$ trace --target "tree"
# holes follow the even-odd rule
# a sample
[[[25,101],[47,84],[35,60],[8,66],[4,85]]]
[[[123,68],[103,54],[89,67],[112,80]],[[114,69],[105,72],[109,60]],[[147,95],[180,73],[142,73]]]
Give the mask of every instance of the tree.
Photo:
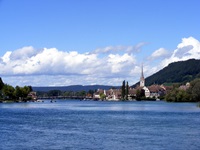
[[[185,102],[190,101],[190,96],[187,91],[177,88],[173,88],[171,92],[170,90],[170,92],[166,94],[165,99],[166,101],[171,102]]]
[[[197,79],[192,82],[191,83],[191,96],[193,101],[200,101],[200,79]]]
[[[93,90],[89,90],[87,94],[87,97],[93,97],[94,91]]]
[[[80,90],[80,96],[86,96],[86,91],[82,90],[81,92]]]
[[[100,93],[100,99],[103,100],[107,97],[106,96],[104,93]]]
[[[33,91],[32,86],[28,86],[28,87],[31,93]]]
[[[18,100],[21,100],[23,98],[23,94],[22,89],[18,86],[16,86],[15,89],[15,95]]]
[[[51,90],[48,92],[48,96],[58,96],[62,94],[63,93],[59,90]]]
[[[128,80],[126,86],[125,99],[128,100],[129,89]]]
[[[15,93],[14,95],[15,89],[13,87],[7,84],[6,83],[3,87],[3,90],[2,88],[4,98],[7,99],[11,100],[15,99]]]
[[[121,99],[124,100],[125,100],[125,79],[122,83],[122,88],[121,86],[122,93],[121,91],[122,95],[121,93]]]
[[[25,87],[21,87],[22,95],[22,99],[25,100],[30,92],[31,92],[31,90],[29,86],[23,86]]]
[[[145,98],[145,90],[143,89],[137,89],[136,94],[136,99],[139,100],[141,100],[144,96]]]
[[[22,87],[16,86],[15,88],[10,85],[6,84],[3,83],[0,77],[0,97],[5,99],[14,100],[27,100],[28,96],[28,94],[32,91],[32,87],[30,86],[26,86]]]
[[[2,90],[4,85],[3,81],[2,80],[0,76],[0,90]]]
[[[88,93],[89,94],[93,95],[94,93],[94,91],[93,90],[89,90]]]
[[[179,89],[178,88],[178,93],[176,95],[176,102],[186,102],[190,100],[189,95],[187,92],[187,91]]]

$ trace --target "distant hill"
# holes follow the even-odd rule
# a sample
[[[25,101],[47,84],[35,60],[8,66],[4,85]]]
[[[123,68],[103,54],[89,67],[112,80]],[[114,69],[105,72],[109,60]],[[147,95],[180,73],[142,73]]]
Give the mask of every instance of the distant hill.
[[[150,85],[156,83],[156,84],[171,83],[185,83],[190,81],[194,79],[195,78],[200,77],[200,60],[190,59],[191,60],[175,62],[170,64],[169,65],[158,72],[146,78],[146,85]]]
[[[32,87],[33,89],[33,91],[38,91],[47,92],[53,90],[68,91],[76,91],[74,92],[82,91],[86,91],[93,90],[102,89],[109,90],[109,89],[114,87],[115,88],[119,88],[117,87],[112,86],[100,85],[85,85],[87,86],[79,85],[72,85],[70,86],[63,86],[47,87]]]
[[[189,82],[194,79],[200,77],[200,60],[190,59],[191,60],[175,62],[170,64],[166,67],[154,74],[150,76],[145,79],[145,84],[148,86],[154,84],[159,84],[176,83],[184,83]],[[134,84],[137,85],[138,83]]]

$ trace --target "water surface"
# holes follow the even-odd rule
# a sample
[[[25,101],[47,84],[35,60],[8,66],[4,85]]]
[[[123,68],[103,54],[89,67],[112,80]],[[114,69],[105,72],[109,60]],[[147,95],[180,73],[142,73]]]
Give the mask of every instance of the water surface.
[[[200,149],[200,145],[199,141],[200,137],[200,110],[196,105],[196,103],[177,103],[155,102],[111,102],[64,100],[58,100],[54,103],[50,103],[48,100],[43,103],[22,103],[0,104],[0,149],[6,150],[15,149],[73,149],[86,149],[90,150],[97,149],[101,150],[104,149],[108,150],[113,149],[125,150],[136,149],[147,150],[152,149],[156,150],[175,149]]]

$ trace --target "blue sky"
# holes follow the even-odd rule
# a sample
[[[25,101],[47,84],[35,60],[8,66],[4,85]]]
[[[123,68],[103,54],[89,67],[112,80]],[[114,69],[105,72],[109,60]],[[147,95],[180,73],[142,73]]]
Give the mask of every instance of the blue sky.
[[[200,47],[199,49],[200,29],[200,17],[199,0],[106,0],[22,0],[18,1],[14,0],[0,0],[0,18],[1,22],[0,35],[0,73],[3,81],[14,86],[19,85],[47,86],[81,84],[105,84],[120,85],[124,79],[133,84],[139,80],[141,63],[144,63],[144,68],[145,76],[148,76],[163,68],[171,62],[193,58],[199,59]]]

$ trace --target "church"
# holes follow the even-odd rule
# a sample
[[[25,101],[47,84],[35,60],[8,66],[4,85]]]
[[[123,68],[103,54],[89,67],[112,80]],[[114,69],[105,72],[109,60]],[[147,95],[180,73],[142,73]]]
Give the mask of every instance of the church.
[[[146,98],[150,97],[150,93],[149,89],[145,86],[145,80],[143,70],[143,66],[142,64],[141,71],[140,84],[140,88],[142,88],[145,92],[145,97],[148,97]]]
[[[146,85],[145,87],[145,80],[143,70],[143,66],[142,64],[141,70],[140,85],[140,89],[141,87],[144,91],[146,99],[147,98],[156,98],[156,99],[162,95],[165,94],[166,89],[165,88],[163,85],[152,85],[147,87]]]
[[[138,89],[139,91],[143,90],[144,91],[144,95],[147,99],[149,98],[153,99],[157,99],[161,96],[163,96],[166,92],[166,90],[164,86],[162,85],[155,85],[155,84],[150,86],[146,86],[145,83],[145,79],[143,69],[143,64],[141,67],[141,71],[140,82],[138,86],[135,88],[131,88],[130,86],[128,98],[130,100],[137,98],[136,97]],[[111,89],[107,90],[99,89],[93,94],[93,98],[96,99],[101,99],[101,95],[105,94],[105,99],[108,100],[115,100],[117,101],[121,99],[122,92],[120,87],[120,89]]]

